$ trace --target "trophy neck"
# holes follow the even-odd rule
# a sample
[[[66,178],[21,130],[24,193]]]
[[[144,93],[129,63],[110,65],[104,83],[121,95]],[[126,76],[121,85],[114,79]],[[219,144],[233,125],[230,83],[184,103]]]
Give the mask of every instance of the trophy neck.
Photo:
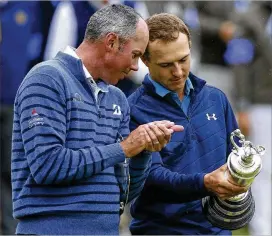
[[[242,186],[246,186],[252,183],[255,177],[257,176],[261,169],[262,165],[260,156],[257,154],[245,155],[244,149],[243,151],[242,149],[237,152],[233,152],[229,155],[228,160],[228,168],[230,173],[234,179],[237,184]]]

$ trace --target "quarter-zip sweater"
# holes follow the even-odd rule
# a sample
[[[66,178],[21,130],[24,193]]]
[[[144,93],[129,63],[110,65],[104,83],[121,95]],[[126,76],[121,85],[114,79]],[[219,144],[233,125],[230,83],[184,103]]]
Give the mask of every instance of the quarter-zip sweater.
[[[20,86],[15,99],[12,147],[12,182],[13,214],[19,221],[16,234],[62,234],[103,235],[107,234],[118,235],[119,219],[119,212],[120,200],[124,199],[124,193],[119,191],[128,183],[121,166],[125,159],[125,155],[119,143],[121,137],[126,137],[129,133],[130,112],[126,97],[118,88],[105,84],[101,79],[96,84],[105,92],[100,92],[96,100],[84,74],[81,60],[64,53],[60,52],[54,59],[38,64],[27,75]],[[149,153],[143,153],[136,158],[132,158],[129,163],[131,181],[128,201],[139,195],[149,170],[151,159]]]
[[[184,126],[184,131],[173,133],[170,142],[161,151],[152,154],[152,166],[144,188],[140,195],[131,206],[131,213],[133,218],[130,228],[132,234],[163,234],[167,235],[182,234],[192,235],[199,234],[230,234],[230,231],[220,229],[211,225],[206,218],[202,211],[201,198],[211,194],[205,189],[204,182],[204,175],[216,169],[225,163],[228,155],[231,152],[230,133],[237,128],[237,123],[231,107],[224,93],[218,89],[208,85],[204,80],[198,78],[190,72],[189,77],[193,85],[193,89],[190,94],[191,98],[187,115],[183,111],[179,105],[175,102],[170,94],[162,97],[157,94],[154,86],[147,76],[145,78],[141,87],[133,94],[129,98],[129,102],[131,109],[131,131],[139,125],[157,120],[169,120]]]

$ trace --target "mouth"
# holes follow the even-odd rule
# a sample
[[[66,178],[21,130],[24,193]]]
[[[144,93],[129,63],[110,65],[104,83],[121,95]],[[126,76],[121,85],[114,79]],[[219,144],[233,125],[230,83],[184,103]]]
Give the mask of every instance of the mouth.
[[[124,72],[122,72],[122,74],[120,76],[119,80],[121,80],[126,79],[124,78],[128,75]]]
[[[122,71],[123,77],[122,75],[123,79],[122,77],[123,80],[125,77],[128,77],[130,71],[126,72],[127,71]]]
[[[183,78],[174,78],[169,80],[172,82],[176,82],[181,80]]]

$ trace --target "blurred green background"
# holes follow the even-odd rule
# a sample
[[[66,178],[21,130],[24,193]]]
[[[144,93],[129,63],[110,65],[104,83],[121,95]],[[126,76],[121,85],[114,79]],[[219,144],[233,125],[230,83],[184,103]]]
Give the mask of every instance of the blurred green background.
[[[250,235],[248,229],[248,227],[243,227],[243,228],[236,230],[232,231],[233,235]]]

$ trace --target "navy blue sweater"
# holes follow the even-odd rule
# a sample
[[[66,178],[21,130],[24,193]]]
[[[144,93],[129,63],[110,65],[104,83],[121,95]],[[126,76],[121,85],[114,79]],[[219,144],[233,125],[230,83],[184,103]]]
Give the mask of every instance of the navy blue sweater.
[[[127,184],[122,177],[121,164],[125,159],[125,155],[119,143],[121,136],[126,137],[129,133],[129,108],[126,97],[118,88],[106,84],[102,81],[98,81],[98,85],[104,92],[99,92],[97,103],[85,76],[82,66],[82,61],[64,53],[59,53],[54,59],[37,65],[28,73],[17,92],[14,110],[14,121],[12,145],[12,185],[14,217],[19,220],[17,233],[24,234],[101,234],[118,234],[119,220],[119,203],[124,194],[120,194],[120,187]],[[128,201],[134,198],[142,190],[151,162],[150,154],[144,153],[136,159],[132,158],[129,163],[131,181]]]
[[[204,80],[199,79],[190,72],[189,77],[195,89],[191,93],[191,101],[188,110],[188,115],[186,116],[178,105],[167,95],[163,98],[156,94],[154,87],[150,80],[146,77],[141,87],[133,94],[129,98],[129,102],[131,109],[131,128],[132,130],[139,125],[152,121],[165,119],[184,126],[184,132],[173,133],[170,143],[161,151],[152,154],[152,167],[143,191],[132,205],[131,212],[133,218],[130,229],[133,234],[164,234],[168,235],[181,234],[230,234],[230,231],[222,230],[213,226],[208,222],[203,213],[200,199],[205,196],[209,195],[203,184],[205,174],[216,169],[225,163],[227,157],[231,150],[231,144],[229,138],[231,132],[237,128],[237,124],[231,107],[225,95],[219,89],[206,85]]]

